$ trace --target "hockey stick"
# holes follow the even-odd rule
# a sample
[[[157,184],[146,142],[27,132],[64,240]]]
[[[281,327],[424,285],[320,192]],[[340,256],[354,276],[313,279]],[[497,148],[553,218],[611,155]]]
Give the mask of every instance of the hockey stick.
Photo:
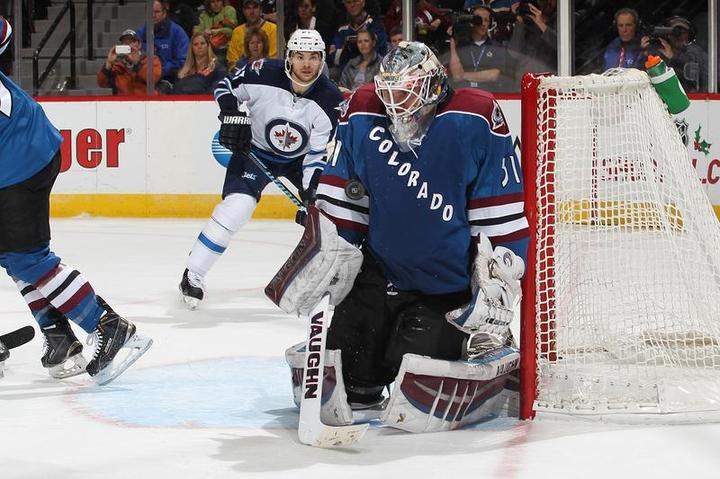
[[[327,292],[309,315],[308,339],[306,349],[305,365],[298,431],[298,435],[301,442],[308,445],[325,448],[338,447],[351,445],[361,439],[368,428],[368,424],[362,424],[343,426],[327,426],[320,419],[324,371],[326,334],[333,315],[333,309],[330,305],[330,296]]]
[[[33,339],[35,335],[35,329],[31,326],[26,326],[0,336],[0,341],[9,349],[13,349],[27,343]]]
[[[261,169],[264,173],[286,197],[298,207],[298,210],[296,214],[295,222],[300,225],[304,226],[306,215],[307,217],[307,210],[303,202],[286,187],[278,178],[273,175],[267,167],[252,151],[248,151],[247,154],[250,159],[254,162],[257,167]]]
[[[267,167],[252,151],[248,151],[247,155],[263,172],[287,198],[295,204],[299,209],[304,210],[306,209],[302,201],[285,186],[278,178],[273,175]]]

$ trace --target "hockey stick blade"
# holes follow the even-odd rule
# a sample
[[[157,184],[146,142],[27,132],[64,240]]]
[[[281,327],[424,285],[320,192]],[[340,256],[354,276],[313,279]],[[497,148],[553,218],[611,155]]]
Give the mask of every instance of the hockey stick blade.
[[[15,348],[27,343],[33,339],[35,335],[35,329],[31,326],[26,326],[0,336],[0,341],[9,349]]]
[[[330,426],[323,423],[320,418],[325,354],[325,343],[327,331],[333,315],[333,309],[330,305],[330,295],[326,293],[309,316],[308,341],[306,347],[305,367],[298,430],[299,439],[302,443],[316,447],[327,448],[348,446],[360,440],[368,429],[369,424],[363,424],[343,426]]]

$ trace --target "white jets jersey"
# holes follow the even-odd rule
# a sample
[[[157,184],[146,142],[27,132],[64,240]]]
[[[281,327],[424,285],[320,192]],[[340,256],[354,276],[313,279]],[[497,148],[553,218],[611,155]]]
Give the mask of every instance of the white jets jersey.
[[[222,105],[227,105],[225,95],[232,95],[247,108],[251,119],[253,151],[263,160],[287,163],[303,157],[304,177],[307,170],[325,166],[326,147],[334,135],[339,113],[338,108],[343,99],[339,90],[324,74],[302,95],[294,94],[290,80],[284,72],[284,62],[276,59],[266,59],[249,63],[219,82],[215,90],[215,98]]]

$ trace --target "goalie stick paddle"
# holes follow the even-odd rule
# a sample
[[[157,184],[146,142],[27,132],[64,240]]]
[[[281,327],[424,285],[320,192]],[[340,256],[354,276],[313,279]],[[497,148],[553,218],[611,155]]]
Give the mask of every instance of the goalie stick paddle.
[[[320,416],[324,370],[326,333],[332,319],[333,309],[330,305],[330,296],[327,292],[318,304],[312,311],[309,316],[308,340],[306,346],[305,364],[298,431],[299,438],[302,443],[317,447],[327,448],[347,446],[356,442],[361,439],[368,428],[368,424],[341,426],[330,426],[323,423]]]
[[[9,349],[15,348],[27,343],[33,339],[35,335],[35,329],[31,326],[26,326],[0,336],[0,341]]]

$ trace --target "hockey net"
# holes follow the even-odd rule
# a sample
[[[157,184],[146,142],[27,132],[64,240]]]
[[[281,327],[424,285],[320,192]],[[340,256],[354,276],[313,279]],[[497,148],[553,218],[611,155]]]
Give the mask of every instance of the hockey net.
[[[707,420],[720,406],[720,227],[670,115],[654,91],[646,73],[636,70],[616,70],[605,74],[574,77],[539,77],[527,75],[523,82],[523,154],[527,213],[532,237],[523,289],[522,355],[523,365],[521,417],[532,417],[535,410],[575,414],[665,414]]]

